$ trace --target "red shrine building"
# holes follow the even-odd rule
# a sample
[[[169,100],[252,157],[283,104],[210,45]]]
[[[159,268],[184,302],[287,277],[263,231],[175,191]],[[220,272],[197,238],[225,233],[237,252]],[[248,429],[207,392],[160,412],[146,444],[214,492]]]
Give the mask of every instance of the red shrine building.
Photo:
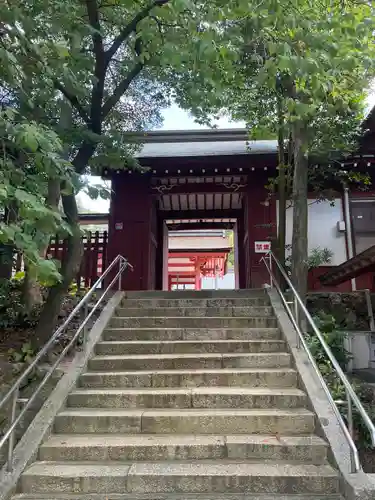
[[[224,277],[227,273],[228,267],[228,257],[231,251],[231,245],[227,236],[225,230],[187,230],[183,231],[169,231],[168,246],[168,290],[189,289],[200,290],[209,277],[214,288],[219,288],[219,279]],[[171,227],[178,227],[179,221],[171,223]],[[199,222],[194,220],[190,225]],[[235,281],[231,284],[235,288]]]
[[[202,276],[224,275],[229,251],[228,243],[224,240],[221,247],[201,248],[198,232],[216,230],[233,231],[235,288],[259,288],[269,281],[267,272],[260,260],[264,252],[268,251],[277,234],[277,196],[270,197],[266,186],[269,178],[277,176],[277,142],[270,140],[247,142],[246,130],[233,129],[229,130],[163,131],[150,132],[139,138],[143,145],[138,155],[139,164],[148,169],[111,172],[103,172],[112,182],[112,194],[108,224],[107,262],[121,254],[134,266],[134,271],[128,273],[122,283],[125,290],[168,290],[183,282],[200,289]],[[336,285],[322,284],[320,277],[375,244],[375,187],[362,191],[336,185],[334,201],[318,201],[311,195],[308,208],[309,226],[309,249],[328,248],[332,255],[329,265],[311,270],[309,277],[309,288],[348,291],[354,289],[373,288],[372,271],[354,279],[349,279]],[[375,166],[375,132],[366,132],[358,152],[339,161],[342,169],[355,169],[371,173]],[[171,230],[175,236],[180,230],[193,232],[195,240],[193,246],[188,246],[186,236],[182,245],[177,236],[169,237]],[[287,209],[287,244],[291,242],[293,208],[290,202]],[[375,131],[375,116],[370,115],[367,124]]]

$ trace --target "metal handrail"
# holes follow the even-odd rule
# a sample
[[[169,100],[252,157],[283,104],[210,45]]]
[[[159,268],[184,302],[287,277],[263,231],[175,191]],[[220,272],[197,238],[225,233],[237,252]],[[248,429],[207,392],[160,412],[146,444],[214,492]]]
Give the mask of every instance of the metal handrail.
[[[121,279],[123,271],[128,268],[133,269],[133,267],[123,256],[118,255],[68,316],[64,322],[55,332],[50,339],[38,353],[31,364],[28,367],[20,376],[0,402],[0,410],[12,399],[10,425],[0,440],[0,451],[7,442],[8,444],[8,453],[7,470],[12,472],[13,466],[13,454],[15,439],[15,430],[27,411],[31,406],[42,389],[51,377],[67,353],[78,339],[82,331],[84,338],[84,344],[87,339],[87,324],[114,284],[118,281],[118,289],[121,290]],[[55,342],[71,321],[82,309],[84,307],[85,318],[70,341],[63,350],[56,361],[48,371],[29,399],[20,399],[19,394],[20,388],[23,382],[34,369]],[[108,285],[92,309],[88,314],[88,301],[99,286],[108,275],[118,264],[118,270],[115,276]],[[20,402],[25,404],[17,416],[17,407]]]
[[[283,267],[271,250],[267,255],[268,263],[265,256],[260,259],[265,265],[270,275],[271,285],[275,287],[280,296],[286,311],[297,333],[297,347],[299,347],[301,342],[325,392],[347,441],[350,449],[351,472],[357,472],[361,470],[361,467],[358,450],[353,439],[353,403],[361,416],[371,436],[372,445],[375,446],[375,426],[366,411],[350,383],[316,325],[314,321]],[[300,326],[300,322],[298,318],[299,310],[302,311],[316,336],[319,340],[325,352],[341,381],[346,391],[348,426],[345,422],[336,403],[333,398],[315,360],[310,351]],[[293,295],[293,299],[295,314],[294,315],[273,272],[272,267],[272,262],[274,262],[287,284]]]

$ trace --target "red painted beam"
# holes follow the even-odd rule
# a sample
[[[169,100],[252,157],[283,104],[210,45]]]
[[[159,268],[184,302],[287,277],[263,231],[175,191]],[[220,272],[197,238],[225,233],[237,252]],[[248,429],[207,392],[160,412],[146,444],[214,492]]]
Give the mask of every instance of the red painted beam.
[[[186,263],[181,263],[171,262],[169,259],[168,262],[168,267],[193,267],[194,269],[194,262]]]
[[[189,220],[194,219],[204,220],[207,219],[214,219],[231,218],[235,219],[243,216],[243,210],[238,210],[233,209],[231,210],[190,210],[182,211],[184,210],[169,211],[159,210],[158,215],[162,220],[169,219],[173,220],[174,219],[180,220],[185,219]],[[215,228],[215,226],[212,227]]]
[[[194,249],[193,251],[181,250],[183,251],[169,250],[169,258],[181,258],[202,259],[223,259],[227,256],[231,249],[210,251],[206,249],[198,250]]]
[[[169,272],[169,275],[174,276],[190,276],[194,277],[195,275],[195,270],[189,271],[174,271],[174,270],[171,272]]]

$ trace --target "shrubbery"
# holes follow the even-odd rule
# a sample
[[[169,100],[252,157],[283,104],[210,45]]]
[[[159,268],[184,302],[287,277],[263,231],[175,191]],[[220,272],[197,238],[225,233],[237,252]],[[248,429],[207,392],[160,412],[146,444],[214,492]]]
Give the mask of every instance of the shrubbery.
[[[319,341],[313,333],[309,333],[307,339],[310,350],[314,357],[335,401],[344,403],[338,405],[345,420],[347,421],[346,393],[343,385],[327,356]],[[344,348],[345,332],[340,331],[334,317],[322,312],[314,317],[314,321],[320,330],[326,342],[343,370],[346,371],[348,363],[351,357],[350,353]],[[349,377],[354,389],[371,419],[375,422],[375,406],[372,393],[365,383],[354,377]],[[353,405],[353,413],[354,429],[356,433],[354,437],[359,446],[366,448],[371,447],[371,440],[367,429],[363,421],[356,408]]]

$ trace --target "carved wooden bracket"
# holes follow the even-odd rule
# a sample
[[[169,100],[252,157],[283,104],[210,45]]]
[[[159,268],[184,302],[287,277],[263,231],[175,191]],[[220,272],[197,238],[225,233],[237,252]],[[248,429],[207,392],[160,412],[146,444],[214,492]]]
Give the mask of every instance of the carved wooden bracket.
[[[237,192],[238,190],[247,186],[247,184],[243,184],[233,183],[232,184],[226,183],[221,183],[220,185],[224,186],[225,188],[234,192]]]

